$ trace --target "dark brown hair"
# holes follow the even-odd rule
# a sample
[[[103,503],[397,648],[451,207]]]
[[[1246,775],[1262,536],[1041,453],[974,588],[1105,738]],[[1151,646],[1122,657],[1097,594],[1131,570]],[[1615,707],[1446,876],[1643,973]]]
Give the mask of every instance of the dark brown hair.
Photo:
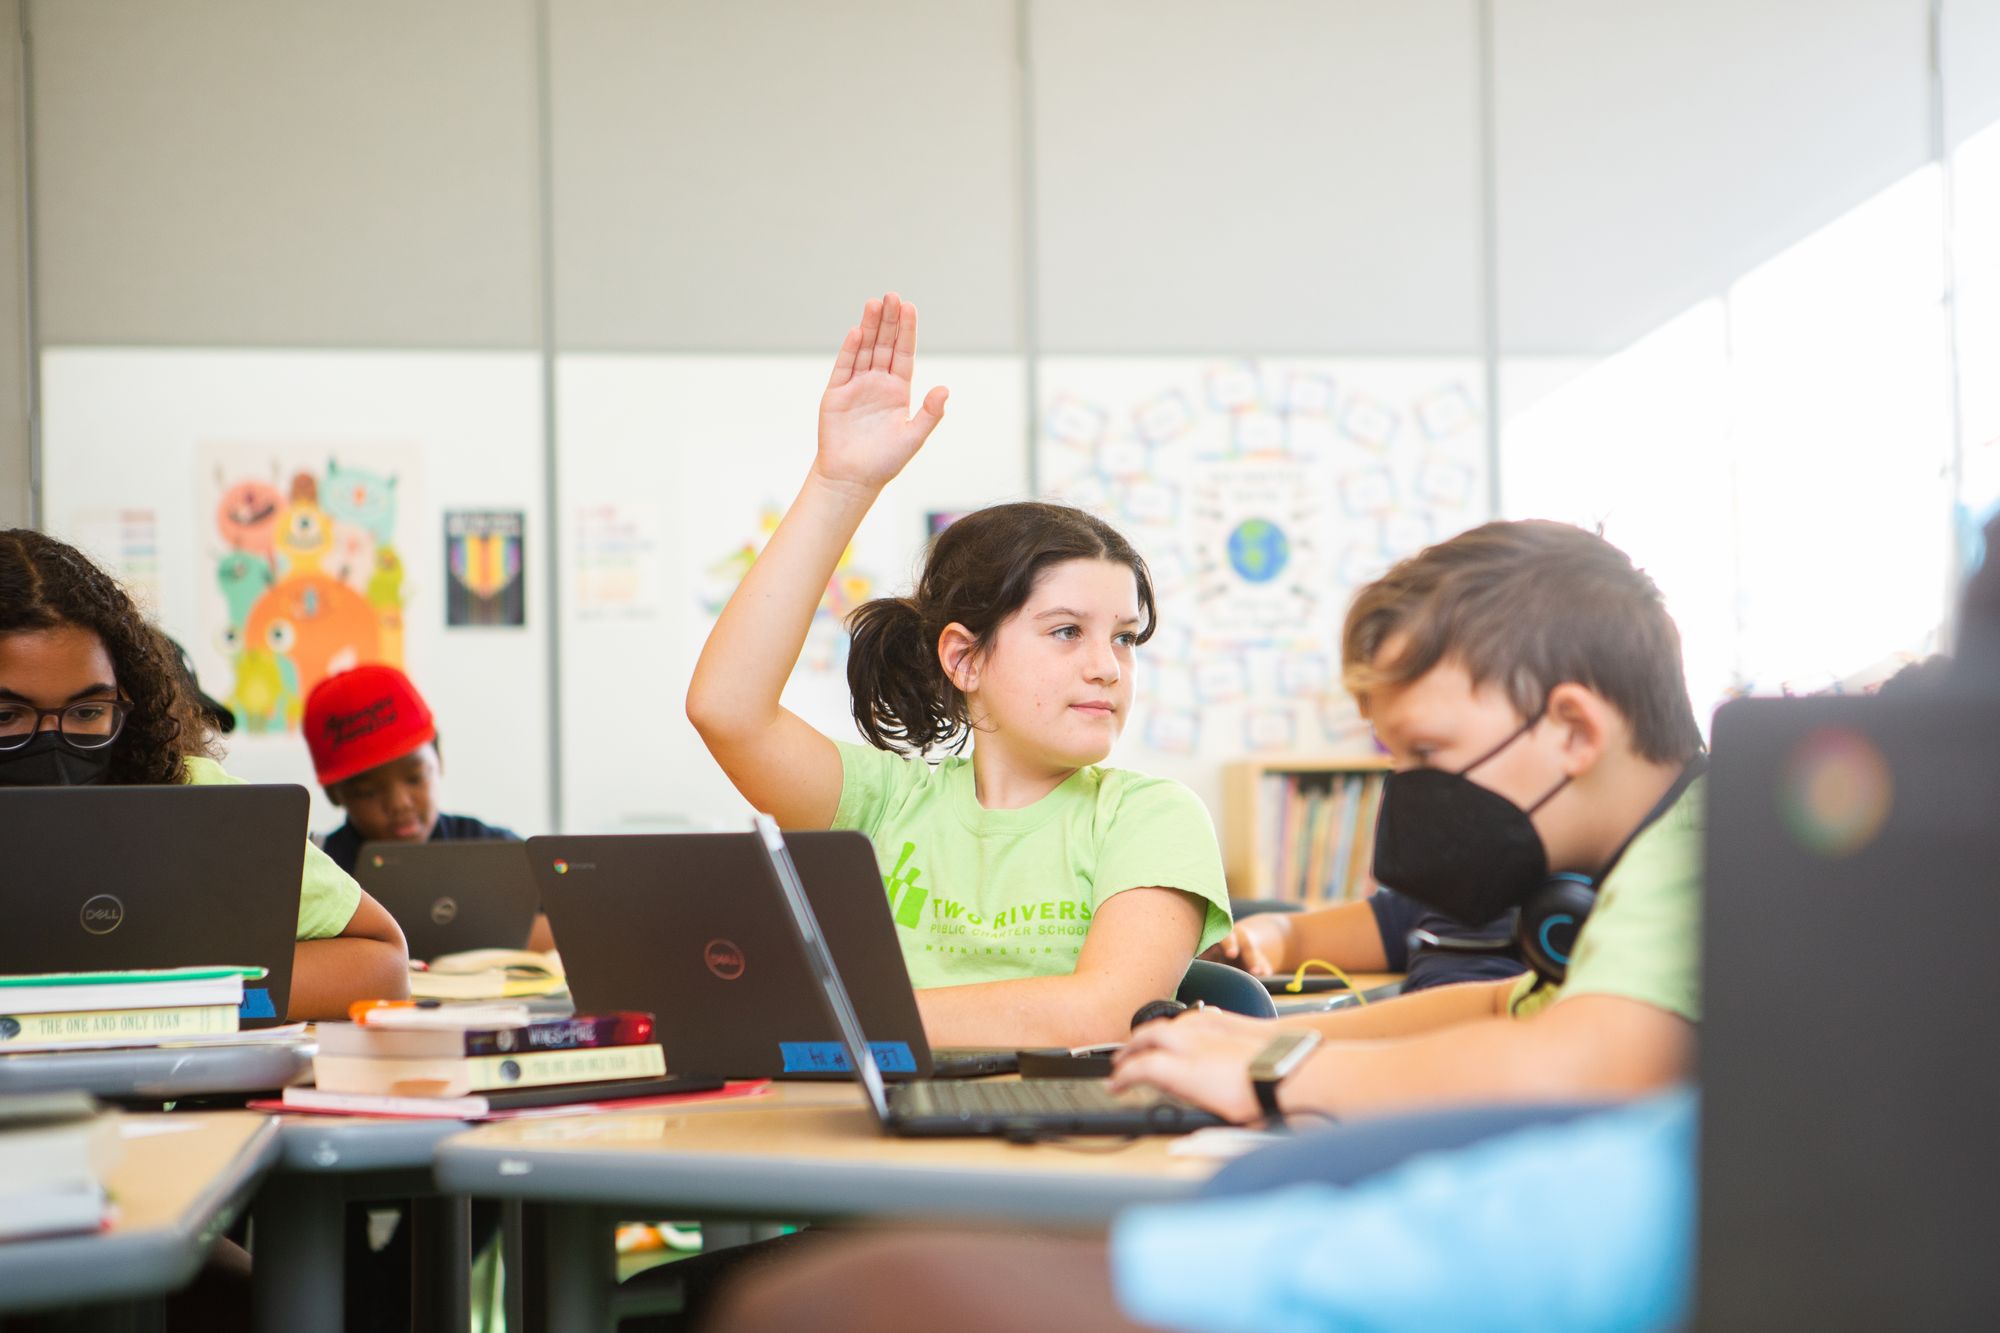
[[[1027,602],[1041,573],[1055,565],[1075,559],[1103,560],[1127,566],[1133,573],[1143,617],[1135,642],[1144,643],[1155,629],[1156,605],[1147,565],[1130,543],[1110,525],[1076,508],[1044,502],[1019,502],[992,506],[960,517],[932,540],[915,591],[908,597],[875,599],[855,609],[848,622],[852,638],[846,667],[854,717],[864,736],[877,748],[918,754],[935,747],[959,750],[970,736],[965,699],[945,674],[936,649],[944,628],[956,622],[973,634],[976,652],[988,646],[995,631]]]
[[[0,530],[0,634],[76,627],[95,633],[111,658],[119,691],[133,705],[111,752],[108,782],[120,785],[184,783],[186,756],[213,756],[213,740],[199,705],[185,685],[179,655],[165,635],[146,619],[120,584],[74,547],[35,530]]]
[[[1475,685],[1496,682],[1525,719],[1539,715],[1555,685],[1573,681],[1596,691],[1623,714],[1632,728],[1634,749],[1645,759],[1663,763],[1686,762],[1702,745],[1685,682],[1679,636],[1655,582],[1601,536],[1549,520],[1487,523],[1403,560],[1357,593],[1346,618],[1342,643],[1343,683],[1364,707],[1371,690],[1414,682],[1447,657],[1463,664]],[[1403,637],[1394,659],[1379,657],[1386,641]]]

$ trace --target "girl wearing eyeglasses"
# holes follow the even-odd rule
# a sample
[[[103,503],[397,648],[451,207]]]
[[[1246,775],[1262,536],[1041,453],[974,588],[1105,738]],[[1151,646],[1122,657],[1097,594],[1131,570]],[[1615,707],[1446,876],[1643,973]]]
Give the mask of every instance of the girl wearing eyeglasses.
[[[0,530],[0,786],[204,784],[236,783],[216,761],[213,733],[169,640],[143,616],[117,581],[72,546],[30,529]],[[349,1004],[357,1000],[407,995],[407,953],[403,935],[391,916],[317,848],[306,845],[289,1016],[293,1020],[344,1018]]]

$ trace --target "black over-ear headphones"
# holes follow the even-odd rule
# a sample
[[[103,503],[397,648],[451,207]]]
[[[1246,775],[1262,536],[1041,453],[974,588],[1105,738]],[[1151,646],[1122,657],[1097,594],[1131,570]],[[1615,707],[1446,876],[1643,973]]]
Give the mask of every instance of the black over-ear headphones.
[[[1411,945],[1461,957],[1501,957],[1525,962],[1543,982],[1559,986],[1564,979],[1578,932],[1594,906],[1597,886],[1589,876],[1563,871],[1553,875],[1530,895],[1518,912],[1513,937],[1501,940],[1482,940],[1439,936],[1421,928],[1410,933]]]

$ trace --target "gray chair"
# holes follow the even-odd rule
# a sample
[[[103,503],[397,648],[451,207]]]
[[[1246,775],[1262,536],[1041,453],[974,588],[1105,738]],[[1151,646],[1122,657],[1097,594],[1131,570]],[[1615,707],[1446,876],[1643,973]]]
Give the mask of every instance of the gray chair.
[[[1191,1006],[1198,1000],[1210,1006],[1253,1017],[1274,1018],[1277,1012],[1273,999],[1261,981],[1238,968],[1217,962],[1195,959],[1190,965],[1177,991],[1176,1000]]]

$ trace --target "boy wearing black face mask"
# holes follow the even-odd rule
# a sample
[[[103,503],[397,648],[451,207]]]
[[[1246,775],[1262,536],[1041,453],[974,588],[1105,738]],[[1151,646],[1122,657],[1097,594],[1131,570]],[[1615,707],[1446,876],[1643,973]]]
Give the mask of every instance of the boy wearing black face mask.
[[[1518,979],[1450,986],[1359,1010],[1295,1019],[1332,1037],[1274,1092],[1281,1108],[1343,1114],[1447,1103],[1623,1097],[1658,1088],[1688,1072],[1698,1011],[1701,742],[1683,680],[1678,635],[1653,582],[1603,539],[1565,524],[1489,523],[1404,561],[1356,596],[1343,633],[1344,680],[1395,760],[1378,829],[1377,878],[1466,924],[1524,906],[1523,953],[1538,969]],[[1246,1071],[1273,1033],[1269,1022],[1205,1013],[1142,1027],[1121,1057],[1113,1083],[1159,1085],[1242,1122],[1265,1114]]]

